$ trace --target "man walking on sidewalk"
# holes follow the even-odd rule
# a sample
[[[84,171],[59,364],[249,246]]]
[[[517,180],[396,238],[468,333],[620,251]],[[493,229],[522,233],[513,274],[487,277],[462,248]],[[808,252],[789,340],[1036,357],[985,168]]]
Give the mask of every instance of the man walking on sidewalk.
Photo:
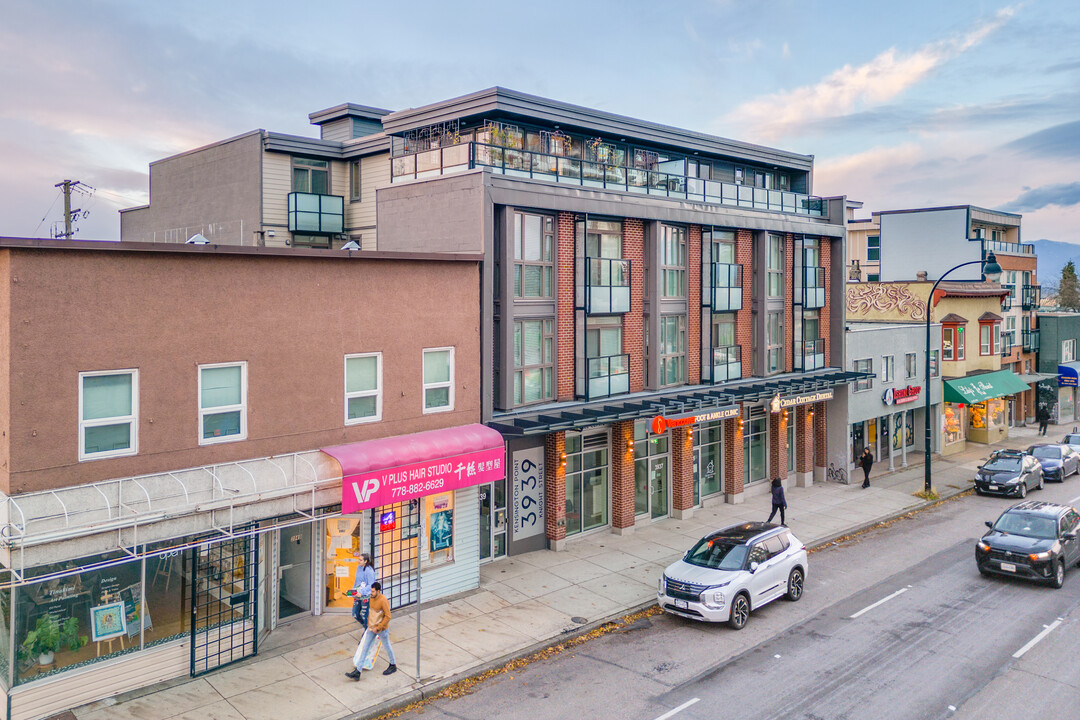
[[[1045,437],[1047,430],[1050,418],[1050,414],[1045,404],[1040,404],[1036,414],[1038,422],[1038,434]]]
[[[396,672],[396,659],[389,638],[388,627],[391,616],[389,603],[386,597],[381,592],[381,585],[378,581],[371,584],[371,593],[369,613],[367,620],[367,626],[353,659],[355,669],[345,674],[351,679],[359,680],[368,654],[375,644],[376,639],[380,640],[386,649],[389,662],[388,668],[384,670],[383,675],[389,675]]]
[[[870,487],[869,478],[871,468],[874,462],[874,458],[868,446],[866,446],[858,462],[864,473],[864,481],[861,487],[866,488]]]

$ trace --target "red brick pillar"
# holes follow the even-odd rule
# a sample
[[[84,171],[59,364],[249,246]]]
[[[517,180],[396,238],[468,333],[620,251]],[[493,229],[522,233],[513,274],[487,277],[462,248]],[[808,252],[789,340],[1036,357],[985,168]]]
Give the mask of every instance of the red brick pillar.
[[[723,425],[724,488],[726,502],[736,504],[744,501],[744,462],[743,422],[741,416],[724,420]]]
[[[612,436],[611,445],[612,456],[610,460],[611,480],[611,525],[617,534],[623,534],[633,528],[635,524],[634,450],[633,446],[634,420],[613,423],[611,427]]]
[[[828,463],[826,408],[824,401],[812,404],[814,437],[814,480],[822,483],[825,479],[825,473]]]
[[[813,440],[814,436],[813,417],[810,413],[811,405],[800,405],[795,408],[795,457],[796,485],[800,487],[806,487],[813,484]]]
[[[687,308],[686,329],[686,382],[694,384],[701,382],[701,225],[691,225],[689,241],[686,246],[690,254],[690,264],[686,290]]]
[[[629,384],[631,392],[641,392],[644,388],[644,311],[644,222],[639,219],[626,218],[623,223],[623,258],[631,262],[631,281],[630,285],[631,299],[630,312],[623,316],[623,352],[630,354]]]
[[[736,342],[742,347],[742,377],[747,378],[753,376],[754,372],[752,365],[753,354],[752,350],[753,336],[752,297],[753,241],[753,233],[749,230],[737,230],[736,235],[736,263],[742,266],[742,290],[743,296],[742,309],[736,312]],[[742,447],[740,438],[740,454]]]
[[[825,285],[825,302],[819,313],[819,323],[820,337],[824,339],[824,362],[826,367],[831,367],[830,318],[832,288],[831,259],[832,239],[823,236],[819,241],[820,261],[824,269]]]
[[[768,417],[769,427],[768,453],[769,457],[769,481],[778,477],[782,479],[786,478],[787,470],[787,445],[786,440],[787,422],[784,417],[785,413],[782,411],[778,413],[770,412]]]
[[[561,431],[549,434],[545,438],[545,498],[546,532],[550,550],[561,550],[565,548],[566,528],[566,477],[563,462],[565,451],[565,432]]]
[[[557,400],[573,400],[576,394],[574,370],[575,366],[575,255],[575,214],[559,212],[557,222],[556,274],[557,350]]]
[[[694,511],[693,494],[692,429],[688,427],[671,428],[672,496],[672,516],[678,519],[686,519],[692,517]]]
[[[783,366],[786,372],[793,372],[794,325],[793,304],[795,300],[794,261],[795,246],[794,235],[789,233],[784,236],[784,264],[785,268],[784,295],[786,299],[784,313],[784,343],[783,347],[784,353]],[[779,475],[783,478],[783,472]]]

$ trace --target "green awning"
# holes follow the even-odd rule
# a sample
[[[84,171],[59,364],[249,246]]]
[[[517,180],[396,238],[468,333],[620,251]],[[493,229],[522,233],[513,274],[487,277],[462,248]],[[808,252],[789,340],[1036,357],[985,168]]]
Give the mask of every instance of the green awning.
[[[1016,374],[1008,370],[1001,370],[993,372],[944,381],[944,401],[950,403],[977,403],[1026,391],[1030,389]]]

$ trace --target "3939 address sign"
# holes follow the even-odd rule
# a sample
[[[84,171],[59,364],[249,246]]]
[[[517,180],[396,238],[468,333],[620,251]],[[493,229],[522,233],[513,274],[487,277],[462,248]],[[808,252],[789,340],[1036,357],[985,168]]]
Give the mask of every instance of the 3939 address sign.
[[[544,447],[537,447],[513,452],[512,463],[512,537],[516,540],[527,538],[545,532],[544,499]]]

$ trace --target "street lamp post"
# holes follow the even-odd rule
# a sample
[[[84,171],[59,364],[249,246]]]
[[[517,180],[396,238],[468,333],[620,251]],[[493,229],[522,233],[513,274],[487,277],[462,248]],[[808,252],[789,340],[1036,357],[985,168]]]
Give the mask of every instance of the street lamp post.
[[[925,427],[924,449],[925,453],[924,468],[924,492],[928,495],[932,492],[931,473],[931,379],[930,364],[931,342],[931,310],[934,294],[939,284],[948,274],[962,267],[979,264],[983,266],[982,271],[983,279],[993,282],[999,281],[1002,271],[1001,266],[997,263],[995,254],[990,250],[984,260],[966,262],[958,265],[946,271],[933,285],[926,304],[926,338],[925,361],[925,401],[924,405]]]

